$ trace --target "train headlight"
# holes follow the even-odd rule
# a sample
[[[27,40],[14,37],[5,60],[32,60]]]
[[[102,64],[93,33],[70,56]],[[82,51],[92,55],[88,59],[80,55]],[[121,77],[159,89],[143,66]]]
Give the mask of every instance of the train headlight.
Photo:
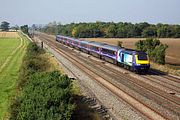
[[[135,64],[138,65],[142,65],[140,64]]]

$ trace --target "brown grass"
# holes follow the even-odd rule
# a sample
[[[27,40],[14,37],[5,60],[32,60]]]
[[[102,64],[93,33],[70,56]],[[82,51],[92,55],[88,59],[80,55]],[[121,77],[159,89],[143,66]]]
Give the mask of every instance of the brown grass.
[[[17,32],[0,32],[0,37],[11,38],[19,38],[19,36]]]
[[[63,69],[59,64],[58,60],[54,57],[55,56],[50,53],[47,53],[43,56],[47,57],[44,59],[49,59],[47,60],[51,63],[49,67],[49,71],[57,70],[64,74],[64,70]]]
[[[180,66],[174,67],[167,64],[165,65],[161,65],[154,63],[151,62],[151,68],[157,69],[166,73],[169,73],[175,75],[180,76]]]

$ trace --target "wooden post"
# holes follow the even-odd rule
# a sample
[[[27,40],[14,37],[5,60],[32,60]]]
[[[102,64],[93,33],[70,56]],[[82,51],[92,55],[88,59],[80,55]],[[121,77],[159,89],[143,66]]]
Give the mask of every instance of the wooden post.
[[[41,46],[43,49],[43,42],[41,40]]]

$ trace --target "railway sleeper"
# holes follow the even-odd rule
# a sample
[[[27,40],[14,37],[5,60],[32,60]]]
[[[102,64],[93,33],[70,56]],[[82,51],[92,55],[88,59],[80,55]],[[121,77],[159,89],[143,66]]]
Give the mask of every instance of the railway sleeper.
[[[90,106],[92,109],[96,109],[100,107],[100,105],[98,104],[94,104],[96,105]]]
[[[111,118],[109,114],[107,114],[102,117],[106,120]]]
[[[91,108],[97,112],[103,117],[101,118],[110,119],[111,119],[110,115],[108,114],[108,110],[103,106],[97,103],[96,99],[94,98],[88,97],[84,97],[80,100],[83,100],[81,101],[89,105],[90,107]]]

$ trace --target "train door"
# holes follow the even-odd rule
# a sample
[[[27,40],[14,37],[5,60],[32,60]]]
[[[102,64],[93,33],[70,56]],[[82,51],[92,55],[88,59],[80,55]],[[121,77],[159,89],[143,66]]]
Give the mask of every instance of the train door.
[[[118,50],[117,55],[117,60],[120,64],[122,61],[122,50],[120,50],[122,49]]]
[[[122,52],[121,57],[121,61],[123,64],[124,60],[124,54]]]

